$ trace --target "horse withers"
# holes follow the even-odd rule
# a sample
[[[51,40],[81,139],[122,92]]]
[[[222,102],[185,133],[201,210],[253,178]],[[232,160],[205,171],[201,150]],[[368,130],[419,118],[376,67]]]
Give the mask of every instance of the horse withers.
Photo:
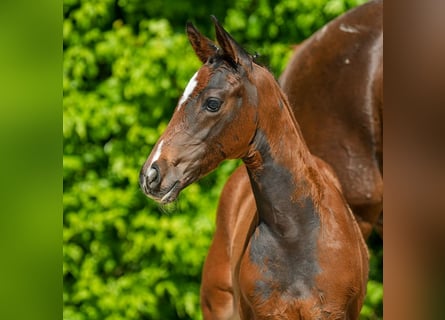
[[[226,278],[226,283],[208,288],[208,297],[216,297],[208,301],[203,287],[202,303],[204,318],[210,319],[357,319],[365,296],[368,270],[367,250],[359,228],[339,188],[339,184],[329,167],[309,153],[286,97],[269,71],[255,62],[220,25],[213,17],[219,47],[189,23],[186,30],[192,46],[203,65],[190,80],[166,130],[161,136],[141,170],[140,185],[146,195],[162,203],[174,202],[181,190],[217,167],[225,159],[241,158],[246,166],[239,169],[240,183],[220,201],[216,234],[211,247],[222,248],[219,254],[207,257],[216,259],[229,268],[214,269],[216,279]]]

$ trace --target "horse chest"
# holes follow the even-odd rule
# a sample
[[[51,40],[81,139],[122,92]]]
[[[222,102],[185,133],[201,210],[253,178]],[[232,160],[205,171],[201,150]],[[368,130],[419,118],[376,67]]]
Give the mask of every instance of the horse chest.
[[[279,314],[287,313],[283,309],[295,309],[301,310],[301,306],[297,307],[293,301],[300,303],[313,300],[313,292],[317,292],[315,277],[320,271],[317,261],[315,242],[307,241],[284,241],[276,236],[264,223],[260,223],[254,232],[250,240],[240,264],[239,284],[242,296],[257,312],[261,312],[263,306],[269,313],[272,307]],[[315,236],[311,232],[309,237]]]

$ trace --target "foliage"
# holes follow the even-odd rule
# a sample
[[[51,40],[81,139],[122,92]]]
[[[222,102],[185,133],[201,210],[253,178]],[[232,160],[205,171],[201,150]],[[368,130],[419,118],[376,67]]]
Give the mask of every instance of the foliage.
[[[63,44],[64,50],[63,90],[64,94],[63,130],[64,196],[63,236],[64,320],[96,319],[200,319],[199,292],[201,269],[214,229],[215,210],[221,187],[238,162],[225,162],[214,173],[184,190],[178,202],[172,206],[160,207],[141,193],[138,186],[138,173],[149,152],[168,122],[178,98],[189,79],[200,65],[185,37],[184,27],[187,20],[194,21],[202,31],[212,37],[209,14],[215,14],[230,32],[252,51],[258,51],[276,76],[282,71],[291,53],[291,45],[301,41],[329,20],[361,1],[349,0],[275,0],[247,0],[207,3],[201,1],[125,0],[64,0]],[[367,303],[367,318],[375,319],[374,306],[381,304],[381,278],[369,284],[370,297]],[[381,276],[381,266],[377,266],[377,277]]]

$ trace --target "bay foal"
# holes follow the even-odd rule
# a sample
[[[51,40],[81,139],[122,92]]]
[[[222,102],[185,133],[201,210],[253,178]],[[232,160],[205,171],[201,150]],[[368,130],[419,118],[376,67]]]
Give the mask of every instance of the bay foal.
[[[287,99],[270,73],[255,63],[214,18],[217,39],[220,47],[199,33],[190,23],[187,27],[188,36],[197,55],[204,64],[189,82],[169,124],[142,168],[140,175],[140,185],[146,195],[162,203],[174,201],[181,190],[217,167],[223,159],[238,158],[243,160],[247,174],[242,174],[242,180],[252,187],[229,190],[232,198],[218,207],[231,212],[221,216],[230,220],[217,226],[218,233],[224,233],[221,255],[215,256],[230,267],[223,268],[228,280],[227,287],[212,288],[229,295],[229,299],[219,311],[206,304],[205,293],[203,300],[204,317],[210,319],[238,317],[242,319],[357,319],[365,295],[368,269],[367,250],[356,222],[338,187],[338,182],[327,166],[310,154],[288,104]]]

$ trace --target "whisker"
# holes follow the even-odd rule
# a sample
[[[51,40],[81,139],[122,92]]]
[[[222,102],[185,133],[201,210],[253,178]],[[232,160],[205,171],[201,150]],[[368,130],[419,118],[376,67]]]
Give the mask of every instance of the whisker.
[[[166,215],[169,216],[170,216],[175,213],[181,213],[181,211],[179,197],[176,200],[170,203],[164,204],[159,204],[158,206],[161,212]]]

